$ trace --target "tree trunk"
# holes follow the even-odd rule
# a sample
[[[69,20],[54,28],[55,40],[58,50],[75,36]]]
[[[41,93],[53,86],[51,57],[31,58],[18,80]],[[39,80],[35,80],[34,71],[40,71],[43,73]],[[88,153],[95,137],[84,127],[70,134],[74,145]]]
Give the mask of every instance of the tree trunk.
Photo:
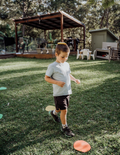
[[[106,10],[104,10],[104,13],[101,19],[100,25],[100,29],[101,29],[103,25],[103,21],[106,13]]]
[[[106,27],[108,28],[109,27],[108,23],[109,17],[109,8],[107,8],[107,9],[106,13],[107,11],[106,16]]]
[[[23,1],[23,19],[25,16],[25,4],[24,0]],[[23,23],[22,32],[23,38],[25,35],[25,25]]]

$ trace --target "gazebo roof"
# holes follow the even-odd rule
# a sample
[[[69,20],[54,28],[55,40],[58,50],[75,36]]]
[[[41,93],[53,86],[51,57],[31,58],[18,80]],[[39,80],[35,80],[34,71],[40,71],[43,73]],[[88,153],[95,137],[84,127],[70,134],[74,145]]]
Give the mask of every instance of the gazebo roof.
[[[63,14],[63,29],[68,28],[81,27],[85,27],[85,25],[81,22],[75,18],[71,16],[63,11],[59,11],[59,12],[48,14],[43,15],[39,15],[31,17],[22,18],[18,19],[16,19],[13,21],[17,24],[20,23],[26,25],[34,27],[45,30],[48,30],[61,29],[61,17]]]

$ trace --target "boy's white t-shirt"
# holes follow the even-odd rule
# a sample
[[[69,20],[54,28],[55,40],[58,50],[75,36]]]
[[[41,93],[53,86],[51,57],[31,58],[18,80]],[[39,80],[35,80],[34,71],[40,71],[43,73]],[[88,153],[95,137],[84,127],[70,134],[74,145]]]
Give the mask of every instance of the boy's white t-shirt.
[[[59,63],[55,61],[56,62],[54,62],[48,66],[48,68],[46,72],[46,75],[50,77],[55,80],[60,81],[66,82],[64,83],[66,84],[62,87],[59,86],[55,84],[53,84],[53,96],[59,96],[68,95],[72,94],[71,86],[70,73],[71,73],[69,64],[67,62],[61,63]]]

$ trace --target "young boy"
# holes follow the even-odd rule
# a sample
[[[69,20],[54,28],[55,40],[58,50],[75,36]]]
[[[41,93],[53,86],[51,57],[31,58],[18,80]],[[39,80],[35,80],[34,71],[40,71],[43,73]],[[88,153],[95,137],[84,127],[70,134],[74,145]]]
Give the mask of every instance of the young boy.
[[[69,103],[69,95],[72,94],[71,85],[71,80],[76,82],[78,85],[80,82],[80,80],[74,78],[70,73],[71,73],[69,64],[66,62],[68,58],[70,52],[69,48],[67,44],[63,42],[59,42],[56,47],[55,53],[56,59],[56,61],[49,65],[47,71],[46,70],[45,80],[48,82],[53,84],[53,93],[55,104],[55,108],[57,108],[53,111],[50,111],[50,115],[53,117],[54,121],[59,122],[60,122],[60,120],[61,118],[62,127],[61,131],[68,137],[70,137],[74,136],[74,133],[68,128],[67,121],[67,110]],[[59,118],[57,115],[58,112],[62,112],[60,114],[60,119]]]

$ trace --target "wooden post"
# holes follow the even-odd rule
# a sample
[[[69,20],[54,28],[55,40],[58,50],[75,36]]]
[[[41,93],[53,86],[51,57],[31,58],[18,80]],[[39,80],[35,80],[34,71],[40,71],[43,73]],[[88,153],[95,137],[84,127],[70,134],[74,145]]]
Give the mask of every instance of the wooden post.
[[[83,44],[83,48],[85,48],[85,25],[83,28],[83,34],[84,36],[83,41],[84,39]]]
[[[46,42],[46,30],[44,30],[44,34],[45,42]],[[48,47],[48,45],[47,42],[45,46],[47,49]]]
[[[76,39],[73,40],[74,44],[74,52],[76,52],[77,51],[76,46]]]
[[[46,30],[44,30],[44,35],[46,41]]]
[[[63,14],[61,14],[61,42],[63,42]]]
[[[16,54],[18,51],[18,43],[17,30],[17,24],[15,22],[15,35],[16,47]]]

